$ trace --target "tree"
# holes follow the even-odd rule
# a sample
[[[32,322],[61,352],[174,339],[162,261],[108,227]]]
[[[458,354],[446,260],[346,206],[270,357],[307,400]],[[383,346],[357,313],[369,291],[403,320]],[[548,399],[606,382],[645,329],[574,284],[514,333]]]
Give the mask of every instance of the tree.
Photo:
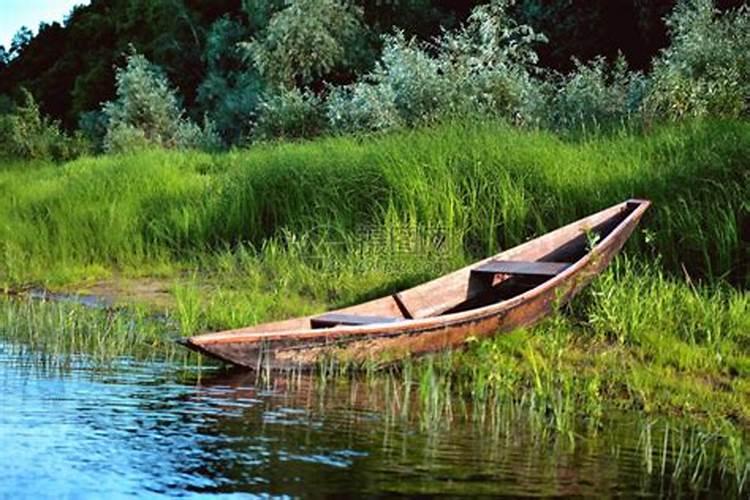
[[[21,88],[22,100],[13,112],[0,118],[0,154],[31,160],[54,160],[63,161],[71,159],[84,153],[88,147],[79,135],[68,136],[60,130],[59,123],[50,119],[42,114],[36,101],[31,93]]]
[[[103,107],[107,122],[107,131],[104,142],[105,149],[110,152],[134,150],[151,145],[166,147],[202,147],[212,140],[211,135],[186,118],[179,99],[160,68],[152,64],[142,55],[131,49],[125,68],[119,68],[116,73],[117,100],[106,103]]]
[[[19,56],[25,47],[27,47],[33,38],[33,34],[29,28],[23,25],[15,34],[12,39],[10,47],[9,59]]]
[[[249,58],[267,80],[273,84],[289,88],[296,86],[300,87],[308,85],[315,79],[321,77],[330,72],[337,66],[346,64],[350,59],[358,38],[362,38],[364,27],[362,23],[362,9],[340,0],[292,0],[288,6],[272,16],[267,26],[257,38],[248,43],[241,44]]]
[[[206,38],[204,56],[206,67],[206,75],[198,88],[196,101],[200,111],[208,114],[225,142],[234,145],[250,133],[264,85],[258,71],[245,64],[237,44],[248,36],[248,29],[237,20],[225,16],[213,23]]]

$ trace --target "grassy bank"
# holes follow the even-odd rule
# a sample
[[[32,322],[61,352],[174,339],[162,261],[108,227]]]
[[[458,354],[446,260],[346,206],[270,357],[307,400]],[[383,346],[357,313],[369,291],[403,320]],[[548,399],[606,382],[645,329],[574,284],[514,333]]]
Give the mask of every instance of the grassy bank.
[[[445,418],[444,395],[459,392],[484,409],[519,397],[538,410],[561,432],[580,416],[594,421],[611,407],[687,417],[722,435],[739,481],[748,475],[750,456],[744,435],[750,425],[750,269],[750,122],[698,122],[655,129],[646,134],[619,134],[566,141],[546,133],[518,131],[497,123],[462,123],[369,138],[333,138],[307,143],[269,145],[216,155],[154,151],[133,155],[82,159],[62,166],[12,163],[0,167],[0,283],[13,290],[35,285],[74,292],[109,290],[147,278],[167,297],[157,305],[145,295],[132,294],[141,306],[117,312],[89,311],[79,306],[0,301],[0,335],[38,351],[61,354],[87,351],[103,362],[118,355],[174,356],[172,336],[257,323],[354,303],[407,287],[631,197],[649,197],[655,204],[614,265],[564,312],[533,329],[474,344],[465,351],[401,366],[395,376],[422,390],[435,418]]]
[[[664,270],[679,276],[685,267],[693,279],[722,278],[746,288],[749,278],[746,228],[748,223],[750,126],[747,122],[701,122],[655,130],[645,136],[623,134],[568,143],[550,134],[517,131],[498,124],[460,123],[367,139],[335,138],[308,143],[272,145],[217,155],[155,151],[134,155],[82,159],[62,166],[11,165],[0,169],[0,277],[7,285],[32,282],[60,284],[122,272],[172,275],[175,267],[193,268],[196,259],[232,248],[241,243],[259,247],[270,237],[290,234],[322,242],[361,247],[363,230],[382,229],[389,233],[428,231],[455,245],[447,251],[459,260],[488,254],[632,196],[652,198],[655,206],[645,226],[649,237],[636,236],[629,250],[651,258],[659,257]]]
[[[589,440],[613,431],[619,414],[639,416],[639,444],[647,472],[674,482],[686,477],[697,486],[719,479],[711,476],[717,469],[729,489],[744,490],[750,477],[750,445],[747,438],[750,427],[750,298],[747,293],[725,285],[695,287],[665,275],[657,266],[622,257],[567,309],[534,328],[470,344],[465,351],[441,354],[391,367],[386,371],[353,372],[344,367],[322,366],[315,379],[316,395],[332,385],[348,392],[349,384],[365,385],[367,397],[385,399],[384,418],[415,420],[431,435],[448,436],[454,423],[470,418],[488,433],[519,419],[534,426],[541,446],[571,449],[583,434]],[[119,355],[144,359],[166,359],[179,366],[194,366],[202,360],[171,342],[178,334],[210,328],[212,324],[242,324],[323,307],[326,287],[356,290],[348,276],[353,267],[324,275],[332,281],[324,288],[303,277],[320,275],[283,257],[276,260],[270,253],[257,263],[263,273],[274,273],[278,279],[289,278],[292,299],[283,291],[273,291],[270,282],[254,285],[247,281],[244,290],[216,286],[196,279],[175,289],[175,305],[165,317],[156,317],[139,308],[107,312],[69,304],[0,300],[0,336],[26,349],[32,358],[61,369],[77,361],[70,353],[87,352],[89,361],[106,370]],[[242,383],[277,385],[278,379],[262,371]],[[295,382],[300,373],[281,373],[282,387]],[[370,293],[365,283],[359,293]],[[668,453],[671,466],[663,468]]]

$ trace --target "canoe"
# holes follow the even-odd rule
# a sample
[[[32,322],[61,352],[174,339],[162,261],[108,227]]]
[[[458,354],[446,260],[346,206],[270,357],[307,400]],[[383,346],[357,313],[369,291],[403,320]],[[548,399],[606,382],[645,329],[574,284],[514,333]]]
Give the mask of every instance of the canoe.
[[[406,357],[461,347],[470,341],[533,324],[567,302],[605,268],[622,247],[650,205],[649,200],[631,199],[434,280],[388,296],[326,313],[220,332],[199,335],[180,340],[187,347],[230,364],[253,369],[316,368],[322,361],[361,364],[367,363],[386,364]]]

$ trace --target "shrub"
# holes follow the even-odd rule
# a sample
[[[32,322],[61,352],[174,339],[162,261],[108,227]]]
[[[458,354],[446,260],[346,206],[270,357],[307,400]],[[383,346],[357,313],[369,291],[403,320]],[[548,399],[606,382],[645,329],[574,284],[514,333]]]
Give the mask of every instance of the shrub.
[[[104,139],[104,149],[108,152],[124,152],[136,150],[148,146],[157,146],[169,148],[198,148],[217,140],[185,117],[176,93],[170,86],[166,77],[160,69],[152,64],[143,56],[133,52],[128,56],[126,67],[118,69],[116,75],[117,99],[103,105],[103,111],[107,118],[107,132]]]
[[[106,136],[105,149],[109,152],[135,152],[149,147],[154,144],[146,135],[145,131],[132,125],[124,123],[119,123],[110,127]]]
[[[326,113],[328,124],[333,131],[341,133],[374,132],[399,127],[403,123],[398,111],[395,100],[395,93],[391,87],[385,85],[357,84],[348,86],[333,88],[326,102]]]
[[[552,96],[546,121],[552,128],[563,131],[597,130],[623,124],[640,115],[641,108],[647,87],[647,80],[641,73],[629,71],[626,62],[623,57],[618,58],[613,67],[609,67],[604,58],[600,57],[587,64],[575,61],[576,70],[568,76],[560,77],[554,95]]]
[[[102,152],[104,149],[104,139],[107,133],[108,118],[102,110],[91,110],[93,111],[84,112],[80,114],[78,122],[78,127],[81,134],[90,142],[92,150],[96,152]]]
[[[325,128],[325,118],[322,100],[309,90],[301,91],[293,87],[292,89],[282,89],[277,93],[268,95],[261,100],[259,117],[253,134],[259,139],[264,140],[275,138],[309,138],[321,134]]]
[[[454,33],[446,32],[431,45],[419,44],[413,39],[407,40],[401,32],[385,37],[383,53],[375,69],[360,82],[345,90],[333,94],[333,102],[328,105],[328,118],[332,126],[343,131],[359,130],[378,130],[403,124],[412,126],[436,120],[450,114],[491,113],[507,117],[518,123],[531,123],[541,101],[540,84],[532,75],[538,59],[532,45],[544,39],[527,26],[519,25],[507,15],[510,0],[497,0],[493,3],[475,8],[464,27]],[[377,99],[383,99],[383,106],[377,106]]]
[[[412,39],[407,41],[401,32],[395,35],[386,37],[382,56],[370,78],[376,86],[387,87],[377,93],[392,93],[393,101],[402,121],[409,126],[430,121],[443,113],[445,109],[450,107],[451,94],[454,87],[441,71],[440,60],[431,56]]]
[[[528,26],[518,24],[508,13],[513,0],[497,0],[488,4],[476,7],[469,16],[467,24],[458,31],[445,33],[439,40],[439,55],[443,72],[456,89],[454,108],[460,110],[498,114],[520,122],[531,122],[533,117],[525,115],[537,104],[526,100],[537,99],[539,82],[534,78],[538,57],[533,47],[546,39]]]
[[[242,57],[242,52],[236,45],[247,36],[247,29],[240,23],[227,17],[223,17],[213,23],[206,38],[206,47],[204,53],[206,64],[206,75],[198,88],[196,101],[200,110],[210,117],[223,141],[228,144],[237,144],[249,135],[258,110],[259,102],[264,86],[262,79],[255,69],[246,67]]]
[[[362,37],[363,27],[361,20],[363,10],[345,1],[335,0],[292,0],[288,6],[274,15],[258,39],[241,45],[260,72],[268,81],[276,85],[288,87],[308,85],[316,78],[327,74],[338,65],[347,63],[352,49]]]
[[[737,10],[718,13],[712,0],[681,0],[667,21],[672,41],[670,47],[663,51],[655,62],[652,76],[653,84],[645,108],[647,120],[711,116],[737,116],[748,113],[750,90],[750,8],[746,5]]]
[[[69,136],[62,131],[59,123],[41,114],[39,107],[31,93],[22,88],[23,101],[13,112],[1,118],[0,135],[2,153],[8,156],[30,160],[43,160],[66,161],[82,155],[88,151],[88,144],[80,133]]]
[[[175,138],[175,143],[189,147],[200,149],[207,151],[214,151],[220,149],[223,144],[215,124],[208,116],[204,116],[203,124],[202,128],[193,121],[185,120],[177,130]]]

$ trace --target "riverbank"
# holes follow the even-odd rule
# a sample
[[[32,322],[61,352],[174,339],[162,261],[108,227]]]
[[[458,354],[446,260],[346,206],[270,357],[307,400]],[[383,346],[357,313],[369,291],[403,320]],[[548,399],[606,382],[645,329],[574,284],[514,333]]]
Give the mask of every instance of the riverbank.
[[[430,244],[416,250],[441,251],[441,259],[471,259],[508,247],[633,196],[651,198],[655,208],[629,246],[630,253],[660,260],[660,266],[673,275],[684,276],[684,267],[693,280],[723,279],[740,286],[748,286],[746,225],[750,192],[747,159],[750,143],[749,122],[697,122],[659,128],[644,135],[624,133],[567,142],[549,133],[513,130],[499,123],[459,123],[368,138],[338,137],[303,143],[280,143],[215,155],[185,152],[151,151],[133,155],[86,158],[62,165],[8,163],[0,167],[0,242],[4,265],[0,271],[0,284],[34,283],[55,286],[116,276],[171,276],[200,267],[216,267],[239,252],[238,244],[255,255],[270,245],[288,247],[303,239],[315,253],[304,258],[341,259],[353,250],[409,253],[417,236],[439,238],[440,245]],[[406,255],[414,262],[425,261],[425,255]],[[361,265],[375,269],[383,264],[369,261]],[[387,265],[393,267],[394,255],[387,255]]]
[[[664,276],[661,272],[621,258],[566,310],[536,327],[470,345],[464,352],[441,354],[393,366],[384,371],[351,371],[347,367],[321,366],[316,376],[303,378],[316,386],[314,394],[327,394],[334,386],[345,392],[350,384],[367,388],[367,400],[384,399],[389,405],[384,418],[416,421],[430,436],[453,432],[455,422],[474,421],[491,430],[519,417],[531,419],[540,439],[536,447],[572,450],[579,444],[616,431],[614,415],[623,414],[636,421],[644,470],[672,486],[684,482],[699,490],[722,483],[726,494],[743,492],[750,477],[750,447],[748,443],[750,388],[747,350],[749,295],[730,288],[693,288]],[[103,310],[65,302],[0,301],[0,327],[4,340],[21,347],[27,364],[65,373],[83,364],[95,373],[119,372],[122,360],[156,361],[193,374],[207,361],[173,343],[181,329],[203,328],[209,317],[204,308],[208,298],[198,290],[177,293],[176,306],[163,317],[143,308]],[[304,374],[289,372],[278,375],[263,372],[244,378],[241,387],[294,386]],[[664,459],[670,456],[665,475]]]
[[[87,352],[102,364],[119,356],[164,356],[185,364],[197,363],[171,343],[175,337],[321,311],[397,291],[538,235],[630,197],[650,198],[655,205],[613,266],[566,310],[532,329],[473,344],[466,351],[416,361],[397,369],[396,378],[408,372],[414,384],[433,397],[439,419],[441,395],[458,392],[488,407],[511,398],[539,407],[552,426],[564,432],[572,419],[597,419],[612,408],[688,418],[720,435],[740,477],[750,475],[750,454],[745,436],[750,423],[750,317],[748,255],[750,124],[743,122],[699,122],[659,128],[644,134],[620,134],[565,141],[547,133],[518,131],[497,123],[461,123],[367,138],[332,138],[306,143],[285,143],[215,155],[153,151],[132,155],[82,159],[62,166],[10,164],[0,167],[0,282],[8,289],[38,287],[74,294],[95,293],[127,305],[123,309],[98,311],[71,304],[0,301],[0,335],[7,340],[64,358],[68,353]],[[342,376],[341,369],[323,375]]]

